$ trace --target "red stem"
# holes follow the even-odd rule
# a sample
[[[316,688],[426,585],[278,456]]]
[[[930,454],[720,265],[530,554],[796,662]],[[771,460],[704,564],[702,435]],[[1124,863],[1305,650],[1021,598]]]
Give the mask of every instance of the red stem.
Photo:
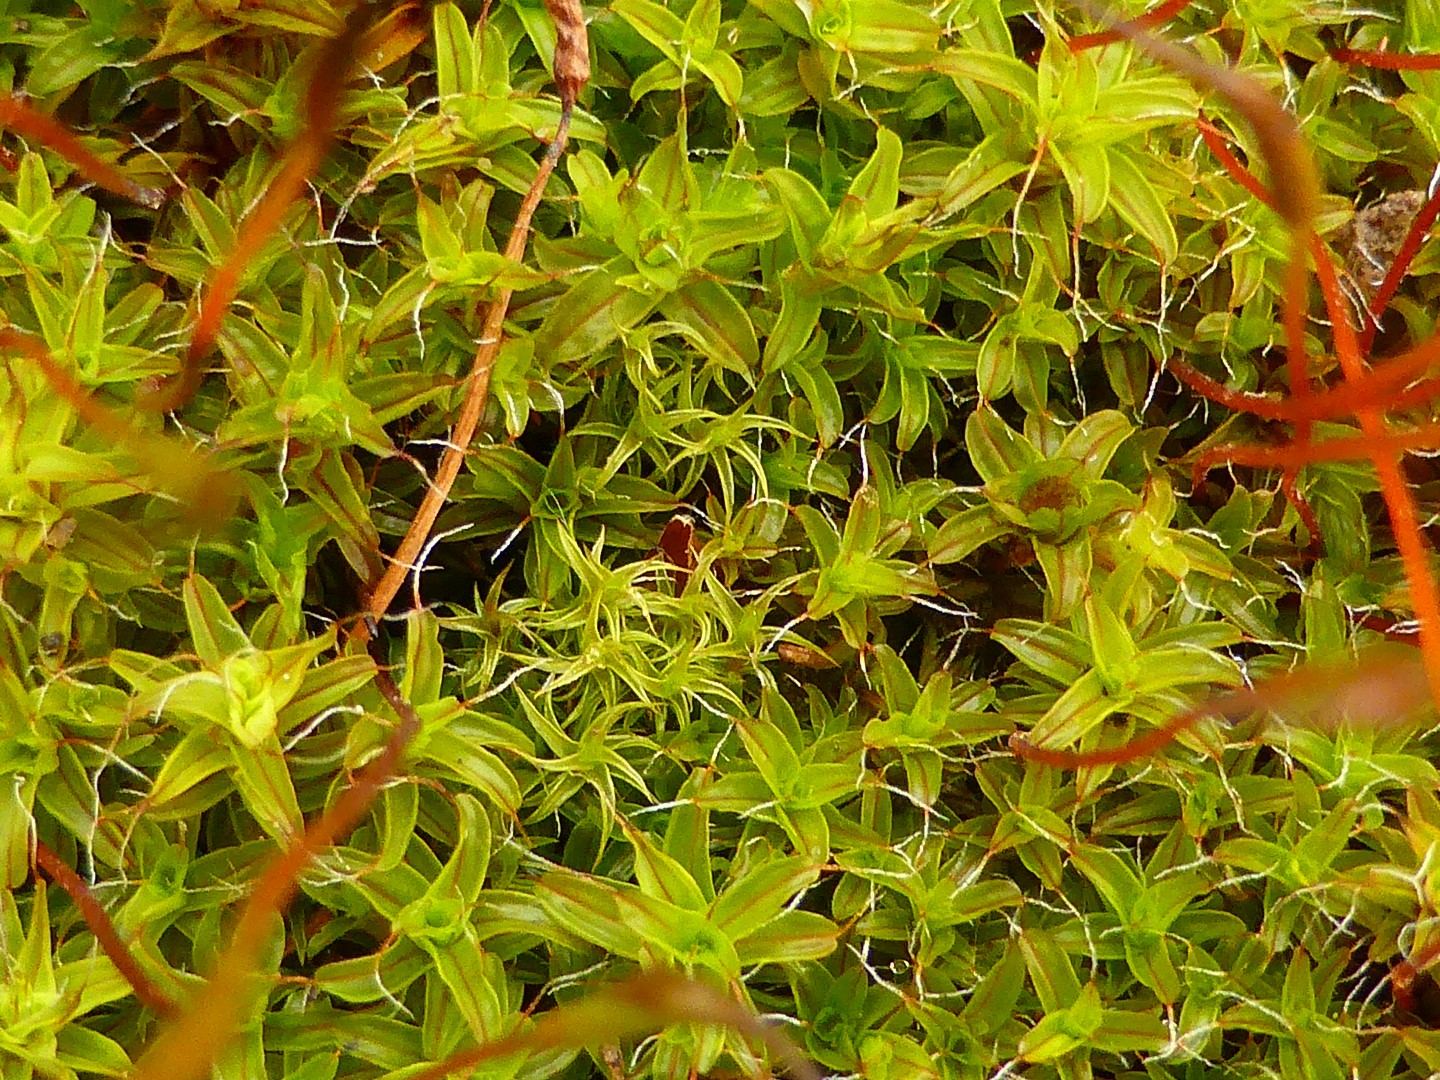
[[[305,126],[287,150],[280,170],[238,228],[232,250],[213,273],[199,302],[195,325],[181,372],[137,402],[152,411],[167,412],[183,407],[198,391],[204,371],[204,361],[215,345],[224,318],[239,291],[241,277],[280,226],[291,205],[301,196],[308,180],[318,172],[333,139],[341,97],[351,75],[355,52],[377,7],[372,1],[354,7],[340,34],[326,43],[317,54],[304,105]]]
[[[1220,464],[1231,463],[1260,468],[1275,468],[1290,470],[1312,463],[1359,460],[1374,457],[1376,453],[1395,455],[1440,445],[1440,424],[1434,423],[1399,432],[1386,431],[1378,437],[1366,435],[1306,443],[1294,442],[1276,446],[1263,446],[1251,444],[1232,444],[1213,448],[1200,455],[1193,466],[1193,478],[1203,479],[1204,475]]]
[[[120,937],[107,912],[72,868],[42,841],[36,838],[34,856],[35,865],[69,895],[101,948],[143,1003],[161,1016],[170,1017],[177,1011],[173,1002],[149,980]]]
[[[1440,361],[1440,335],[1436,335],[1403,354],[1343,385],[1312,396],[1304,402],[1287,401],[1228,389],[1222,384],[1174,357],[1166,361],[1166,369],[1197,392],[1225,407],[1272,421],[1295,422],[1302,420],[1337,420],[1354,415],[1358,409],[1378,407],[1400,409],[1430,401],[1440,395],[1440,377],[1421,378],[1429,368]]]
[[[1310,535],[1308,550],[1317,555],[1322,552],[1322,536],[1318,518],[1308,500],[1298,487],[1298,468],[1283,471],[1281,478],[1281,490],[1294,509]],[[1307,447],[1312,444],[1306,442]]]
[[[1191,5],[1194,0],[1166,0],[1154,8],[1141,15],[1126,25],[1133,29],[1149,29],[1162,25],[1178,15]],[[1070,51],[1074,53],[1123,40],[1126,36],[1122,30],[1113,27],[1108,29],[1074,37],[1069,42]]]
[[[291,841],[261,873],[241,913],[235,929],[210,981],[187,1005],[183,1014],[161,1032],[131,1073],[132,1080],[200,1080],[237,1031],[242,1013],[254,996],[253,978],[274,918],[284,912],[298,888],[298,878],[305,868],[355,826],[383,786],[395,776],[407,747],[422,725],[419,717],[395,685],[387,670],[377,664],[374,684],[401,719],[380,755],[354,776],[351,783],[328,809],[310,820],[303,834]]]
[[[1397,53],[1384,50],[1354,49],[1346,47],[1338,47],[1331,50],[1331,57],[1342,63],[1353,63],[1379,69],[1398,71],[1427,71],[1440,70],[1440,54],[1415,54]]]
[[[1404,241],[1369,306],[1370,320],[1360,335],[1360,344],[1362,355],[1368,357],[1378,330],[1381,317],[1387,309],[1414,258],[1418,253],[1430,229],[1440,214],[1440,187],[1430,196],[1413,221]]]
[[[1071,770],[1089,767],[1124,764],[1158,752],[1212,711],[1204,707],[1183,713],[1164,725],[1144,733],[1119,746],[1085,751],[1059,749],[1037,746],[1021,735],[1012,735],[1009,742],[1010,749],[1017,757],[1052,767]]]
[[[1196,124],[1202,138],[1212,153],[1220,162],[1230,176],[1254,197],[1266,205],[1274,208],[1275,204],[1271,193],[1247,168],[1230,149],[1223,133],[1202,116],[1197,118]]]
[[[140,185],[111,164],[101,159],[84,146],[75,134],[50,117],[33,109],[19,94],[0,94],[0,125],[42,144],[66,159],[85,179],[106,190],[152,209],[160,206],[165,197],[164,191]]]
[[[1415,506],[1401,468],[1399,456],[1383,446],[1388,434],[1377,408],[1363,407],[1355,410],[1363,433],[1375,444],[1372,454],[1396,545],[1401,557],[1419,628],[1419,643],[1433,699],[1440,702],[1440,600]],[[1332,325],[1336,353],[1347,381],[1357,381],[1366,374],[1358,340],[1348,316],[1333,264],[1316,241],[1315,248],[1316,272]]]

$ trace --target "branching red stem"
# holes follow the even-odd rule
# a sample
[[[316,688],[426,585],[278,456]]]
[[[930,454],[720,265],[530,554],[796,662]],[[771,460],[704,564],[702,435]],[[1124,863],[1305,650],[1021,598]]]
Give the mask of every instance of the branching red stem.
[[[1211,449],[1198,456],[1193,467],[1193,478],[1200,478],[1219,465],[1232,463],[1261,468],[1295,469],[1309,463],[1362,460],[1374,457],[1376,453],[1395,455],[1440,446],[1440,423],[1433,423],[1398,432],[1387,431],[1377,437],[1364,435],[1309,443],[1290,443],[1274,446],[1250,444],[1232,444]]]
[[[1165,361],[1165,370],[1203,396],[1234,411],[1242,412],[1268,420],[1293,423],[1305,420],[1340,420],[1354,415],[1358,409],[1380,407],[1398,410],[1433,400],[1440,395],[1440,377],[1419,378],[1440,360],[1440,335],[1339,387],[1313,395],[1304,402],[1289,401],[1230,389],[1174,356]]]
[[[1434,700],[1440,703],[1440,599],[1414,503],[1402,471],[1398,455],[1389,453],[1383,445],[1387,433],[1377,408],[1358,408],[1357,414],[1363,433],[1376,445],[1372,455],[1390,520],[1392,532],[1404,566],[1412,603],[1419,626],[1419,643]],[[1316,272],[1332,323],[1336,352],[1347,380],[1359,380],[1364,372],[1360,349],[1339,285],[1333,264],[1317,251]]]
[[[1163,63],[1188,76],[1197,85],[1220,93],[1249,121],[1272,176],[1285,182],[1269,191],[1235,157],[1213,125],[1200,121],[1201,136],[1232,176],[1254,196],[1272,206],[1292,229],[1293,250],[1284,290],[1287,359],[1293,399],[1284,403],[1235,394],[1182,362],[1174,366],[1177,376],[1209,398],[1261,415],[1297,422],[1300,438],[1282,451],[1287,472],[1323,453],[1309,441],[1308,422],[1325,417],[1352,413],[1359,419],[1368,455],[1375,464],[1417,615],[1425,686],[1431,699],[1440,702],[1440,604],[1412,499],[1403,477],[1392,435],[1385,428],[1380,409],[1391,403],[1379,390],[1393,394],[1424,374],[1440,353],[1439,334],[1377,372],[1365,372],[1361,346],[1349,319],[1330,255],[1313,232],[1313,221],[1320,194],[1318,178],[1295,121],[1258,84],[1236,72],[1211,66],[1186,50],[1154,38],[1131,23],[1113,29]],[[1192,710],[1120,747],[1085,752],[1034,746],[1025,736],[1012,736],[1011,749],[1023,758],[1059,767],[1118,764],[1153,753],[1204,717],[1257,708],[1288,692],[1293,676]],[[1307,306],[1305,262],[1307,255],[1314,261],[1346,385],[1323,394],[1310,394],[1304,335]],[[1366,671],[1347,692],[1335,692],[1348,706],[1397,705],[1411,692],[1401,679],[1377,683],[1374,671]],[[1308,671],[1302,679],[1318,680],[1322,675]],[[1228,448],[1233,460],[1246,449]],[[1357,697],[1356,686],[1372,700]]]

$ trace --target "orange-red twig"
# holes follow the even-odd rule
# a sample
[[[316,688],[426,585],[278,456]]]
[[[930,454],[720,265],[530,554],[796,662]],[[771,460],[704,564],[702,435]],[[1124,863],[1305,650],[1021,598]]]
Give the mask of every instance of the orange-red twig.
[[[216,524],[229,518],[238,491],[235,482],[207,458],[160,435],[137,430],[126,417],[101,402],[59,364],[38,338],[10,327],[0,327],[0,352],[21,353],[38,369],[58,396],[67,402],[84,424],[135,456],[142,470],[159,487],[181,503],[192,521],[201,524]]]
[[[488,306],[477,350],[471,368],[467,393],[436,472],[407,531],[379,581],[372,583],[366,611],[372,619],[383,618],[408,575],[414,571],[422,550],[458,476],[487,401],[491,373],[503,338],[503,327],[513,290],[502,287]],[[570,122],[577,95],[589,77],[590,69],[584,18],[578,0],[546,0],[558,31],[554,70],[561,101],[561,114],[557,129],[518,212],[504,251],[507,258],[517,261],[523,258],[528,240],[530,223],[548,180],[566,146]]]
[[[1009,742],[1010,751],[1022,759],[1057,768],[1069,769],[1122,764],[1155,754],[1197,723],[1213,710],[1203,709],[1183,713],[1165,725],[1146,732],[1119,746],[1086,751],[1069,750],[1037,746],[1020,734],[1011,735]]]
[[[1147,731],[1120,746],[1083,751],[1037,746],[1022,735],[1011,736],[1010,747],[1017,756],[1053,767],[1067,769],[1124,764],[1153,754],[1207,717],[1232,722],[1261,711],[1302,715],[1311,723],[1331,726],[1349,721],[1382,727],[1402,722],[1431,699],[1427,676],[1413,648],[1386,646],[1363,658],[1338,664],[1309,664],[1293,672],[1267,680],[1251,688],[1232,692],[1195,706],[1160,727]]]
[[[418,716],[377,659],[376,684],[401,721],[379,758],[361,772],[331,808],[324,813],[264,871],[244,909],[214,976],[179,1019],[165,1030],[138,1063],[131,1080],[200,1080],[234,1034],[251,999],[262,947],[273,920],[290,903],[303,868],[354,826],[384,784],[395,774],[405,750],[421,725]],[[517,259],[523,255],[530,217],[564,146],[575,98],[589,71],[583,16],[578,0],[546,0],[557,24],[563,55],[557,50],[554,68],[563,103],[560,123],[507,244],[507,256]],[[346,77],[364,19],[376,5],[363,3],[349,19],[340,41],[324,53],[335,60],[344,59],[344,72],[322,65],[308,98],[308,127],[281,176],[308,177],[327,145],[336,100]],[[457,472],[483,407],[510,292],[504,289],[488,311],[468,398],[440,471],[445,480],[442,503]],[[366,615],[383,616],[419,546],[413,553],[390,566],[399,572],[393,583],[389,574],[369,590]],[[422,507],[405,539],[426,537],[435,517]],[[362,623],[350,640],[370,640],[368,628]],[[425,496],[428,506],[442,480],[438,479]]]
[[[1342,63],[1353,63],[1379,69],[1399,71],[1425,71],[1440,70],[1440,55],[1432,54],[1408,54],[1392,52],[1385,50],[1354,49],[1346,47],[1339,47],[1331,50],[1331,57]]]
[[[764,1023],[748,1009],[714,989],[670,972],[649,971],[608,987],[545,1014],[531,1027],[481,1046],[458,1052],[413,1076],[409,1080],[440,1080],[451,1073],[471,1071],[482,1064],[519,1054],[561,1049],[574,1049],[652,1032],[658,1027],[681,1023],[717,1024],[727,1026],[763,1044],[795,1080],[820,1080],[820,1072],[775,1028]]]
[[[1173,375],[1181,382],[1202,396],[1233,411],[1242,412],[1268,420],[1283,421],[1291,419],[1287,402],[1262,395],[1233,390],[1174,355],[1164,362],[1164,370]]]
[[[43,342],[34,336],[11,327],[0,327],[0,350],[22,354],[40,371],[57,395],[66,401],[86,425],[119,445],[138,451],[149,450],[148,446],[137,446],[147,441],[122,416],[99,401],[53,358]]]
[[[130,985],[138,998],[154,1012],[167,1017],[175,1013],[175,1006],[167,996],[150,981],[121,939],[106,911],[71,867],[42,841],[35,838],[34,863],[70,896],[100,947]]]
[[[385,615],[407,576],[414,571],[421,552],[457,478],[487,402],[490,378],[503,336],[503,325],[514,290],[503,286],[488,307],[468,384],[467,394],[435,474],[406,533],[380,579],[372,585],[366,611],[374,619]],[[505,250],[506,257],[517,261],[523,257],[529,233],[529,224],[568,135],[569,113],[563,114],[555,137],[522,204]]]
[[[1412,603],[1419,628],[1419,642],[1434,700],[1440,703],[1440,599],[1414,503],[1402,472],[1398,455],[1389,453],[1383,445],[1387,433],[1377,408],[1359,408],[1357,414],[1363,433],[1377,445],[1373,457],[1391,524],[1391,529],[1404,566]],[[1326,257],[1316,257],[1316,272],[1332,323],[1337,356],[1347,380],[1360,379],[1364,370],[1359,345],[1342,296],[1333,264]]]
[[[1307,229],[1304,234],[1299,230],[1295,231],[1294,250],[1286,272],[1283,311],[1287,345],[1287,366],[1293,399],[1300,401],[1311,397],[1304,343],[1306,285],[1305,254],[1308,249],[1318,258],[1318,239]],[[1213,124],[1201,117],[1197,119],[1197,125],[1203,140],[1229,174],[1253,196],[1266,205],[1277,209],[1277,201],[1271,191],[1254,176],[1230,150],[1222,134]],[[1297,435],[1300,442],[1309,439],[1309,417],[1297,421],[1299,428]]]
[[[1165,1],[1131,21],[1128,26],[1137,29],[1153,29],[1171,20],[1189,7],[1193,0],[1165,0]],[[1126,34],[1116,27],[1104,30],[1077,36],[1069,41],[1069,49],[1074,53],[1123,40]]]
[[[1238,182],[1277,211],[1292,230],[1293,252],[1284,292],[1287,347],[1293,398],[1283,410],[1248,402],[1254,412],[1268,411],[1275,419],[1311,420],[1343,412],[1357,416],[1377,470],[1417,615],[1425,686],[1431,699],[1440,701],[1440,604],[1414,507],[1379,411],[1387,402],[1376,394],[1381,385],[1396,391],[1425,373],[1440,352],[1436,336],[1379,372],[1367,373],[1328,252],[1314,235],[1313,222],[1320,192],[1317,174],[1294,119],[1254,81],[1234,71],[1212,67],[1188,51],[1155,38],[1127,23],[1113,29],[1162,62],[1187,76],[1198,85],[1222,94],[1250,123],[1274,181],[1269,191],[1251,176],[1208,123],[1201,123],[1201,135]],[[1064,767],[1122,763],[1155,751],[1204,716],[1229,714],[1231,710],[1263,707],[1287,689],[1284,680],[1191,711],[1119,748],[1082,752],[1036,747],[1021,735],[1012,739],[1012,749],[1022,757]],[[1306,255],[1312,257],[1334,333],[1336,353],[1348,384],[1325,394],[1310,395],[1304,344]],[[1404,679],[1376,683],[1374,666],[1353,680],[1371,700],[1343,695],[1357,707],[1396,706]],[[1230,393],[1182,364],[1180,371],[1205,385],[1207,396]],[[1304,448],[1304,462],[1316,459],[1304,427],[1296,446]],[[1309,672],[1303,678],[1314,681],[1320,673]]]
[[[1306,238],[1296,231],[1291,261],[1286,271],[1283,308],[1287,347],[1287,372],[1292,394],[1292,403],[1303,403],[1312,397],[1304,339],[1304,325],[1307,278],[1303,256]],[[1260,201],[1273,208],[1275,201],[1268,190],[1232,153],[1218,129],[1201,117],[1196,120],[1202,138],[1230,175]],[[1317,518],[1299,490],[1298,465],[1286,467],[1281,479],[1282,490],[1310,533],[1311,548],[1318,548],[1321,541]],[[1311,420],[1307,418],[1296,422],[1295,444],[1299,446],[1307,445],[1311,438]],[[1211,385],[1201,393],[1213,398],[1215,390],[1229,391],[1191,369],[1191,374]]]
[[[1440,213],[1440,187],[1429,197],[1411,224],[1404,241],[1387,271],[1369,306],[1370,319],[1361,333],[1360,344],[1362,355],[1369,356],[1380,321],[1405,275]]]
[[[341,32],[318,51],[305,101],[305,126],[285,153],[279,172],[239,227],[232,251],[215,270],[200,301],[195,326],[180,373],[141,400],[143,406],[160,412],[181,408],[196,393],[203,375],[204,363],[214,346],[222,321],[238,291],[241,276],[280,225],[290,206],[301,196],[308,180],[315,175],[327,154],[333,136],[341,96],[353,70],[355,54],[380,3],[368,0],[354,7]]]
[[[1206,146],[1221,163],[1227,173],[1249,193],[1263,204],[1273,207],[1274,203],[1270,191],[1253,175],[1230,149],[1224,134],[1202,115],[1196,121],[1196,125]]]
[[[1323,399],[1340,401],[1346,412],[1355,415],[1369,444],[1397,545],[1404,565],[1420,628],[1420,646],[1436,701],[1440,701],[1440,602],[1413,503],[1400,468],[1398,456],[1386,447],[1388,436],[1379,409],[1394,402],[1365,400],[1356,389],[1384,374],[1402,370],[1397,363],[1387,364],[1380,373],[1366,374],[1363,351],[1350,319],[1328,251],[1314,234],[1308,217],[1291,224],[1297,247],[1288,274],[1284,309],[1292,368],[1292,409],[1299,412]],[[1323,396],[1300,392],[1295,376],[1294,360],[1305,363],[1303,349],[1305,302],[1303,286],[1303,261],[1307,251],[1314,265],[1332,328],[1336,353],[1347,384]],[[1229,171],[1243,183],[1249,172],[1224,150],[1217,152]],[[1217,150],[1218,134],[1206,124],[1200,131],[1213,152]],[[1257,185],[1256,194],[1280,211],[1275,194]],[[1297,431],[1297,447],[1308,445],[1308,430]]]
[[[1321,528],[1316,513],[1306,497],[1298,486],[1298,467],[1282,471],[1280,484],[1282,492],[1295,511],[1309,534],[1308,550],[1312,553],[1319,554],[1323,549]]]
[[[1293,225],[1299,250],[1293,257],[1288,282],[1295,282],[1297,266],[1307,250],[1313,262],[1335,338],[1335,352],[1347,383],[1323,397],[1340,402],[1346,413],[1354,413],[1369,445],[1390,521],[1420,625],[1420,650],[1426,661],[1426,671],[1436,700],[1440,702],[1440,603],[1414,504],[1400,468],[1400,460],[1387,443],[1391,440],[1379,413],[1384,402],[1364,399],[1355,389],[1378,378],[1365,372],[1364,351],[1355,333],[1329,253],[1306,222],[1301,226]],[[1302,358],[1306,298],[1287,289],[1284,310],[1292,360],[1298,350]],[[1290,404],[1298,411],[1317,402],[1322,396],[1297,393]],[[1239,178],[1249,174],[1232,156],[1226,165]],[[1308,431],[1297,432],[1296,449],[1309,446]],[[1216,148],[1211,133],[1200,128],[1206,144]],[[1403,368],[1389,363],[1381,372],[1394,374]],[[1274,196],[1270,193],[1266,200],[1274,207]],[[1425,345],[1433,346],[1434,338]]]
[[[1296,402],[1232,390],[1175,357],[1166,360],[1166,370],[1202,395],[1230,409],[1273,421],[1336,420],[1352,416],[1359,408],[1376,407],[1399,409],[1433,400],[1440,395],[1440,377],[1420,378],[1440,361],[1440,334],[1338,388],[1312,395],[1307,401]]]
[[[275,918],[282,914],[298,889],[298,877],[308,864],[354,827],[384,785],[396,774],[406,748],[420,728],[420,719],[395,685],[385,668],[376,664],[375,683],[401,720],[380,756],[364,768],[330,808],[309,823],[305,831],[265,868],[245,905],[226,950],[216,964],[215,974],[173,1023],[167,1026],[136,1065],[130,1080],[199,1080],[208,1075],[212,1064],[236,1032],[253,999],[258,964]]]
[[[87,180],[106,190],[152,209],[160,206],[166,197],[164,191],[139,184],[114,166],[98,157],[84,146],[77,136],[52,118],[35,110],[18,94],[0,94],[0,125],[46,146],[62,156]]]
[[[1360,460],[1374,457],[1377,453],[1396,456],[1416,450],[1440,446],[1440,423],[1432,423],[1397,432],[1387,431],[1377,436],[1364,435],[1306,443],[1295,442],[1274,446],[1238,443],[1213,448],[1198,456],[1193,467],[1193,478],[1197,480],[1219,465],[1230,463],[1262,468],[1294,469],[1309,463]]]

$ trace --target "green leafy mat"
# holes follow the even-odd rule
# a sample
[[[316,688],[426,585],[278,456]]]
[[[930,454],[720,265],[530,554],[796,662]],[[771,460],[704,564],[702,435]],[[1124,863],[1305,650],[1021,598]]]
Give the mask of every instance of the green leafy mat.
[[[870,1079],[1225,1076],[1376,1080],[1440,1070],[1440,1036],[1390,1005],[1389,967],[1435,938],[1440,778],[1418,725],[1318,732],[1299,716],[1198,724],[1158,756],[1071,773],[1014,758],[1005,737],[1094,748],[1154,729],[1211,691],[1371,643],[1410,607],[1370,464],[1309,464],[1299,476],[1312,519],[1281,495],[1279,472],[1239,467],[1190,483],[1205,450],[1279,438],[1271,427],[1216,407],[1156,370],[1173,355],[1241,392],[1281,387],[1287,228],[1207,151],[1194,122],[1203,111],[1257,167],[1260,152],[1240,117],[1123,43],[1071,54],[1064,39],[1097,26],[1072,11],[992,0],[620,0],[586,9],[594,69],[523,264],[500,251],[560,110],[547,68],[556,32],[541,3],[398,5],[372,39],[311,190],[246,267],[198,396],[174,415],[133,414],[146,444],[224,467],[190,496],[240,507],[197,539],[160,466],[91,424],[25,354],[6,355],[0,410],[0,1080],[126,1073],[164,1024],[104,955],[74,902],[31,875],[32,834],[86,881],[145,974],[172,1001],[195,992],[261,867],[379,751],[397,722],[364,651],[342,646],[344,622],[415,514],[459,406],[487,299],[515,289],[481,431],[415,573],[380,632],[422,729],[363,824],[310,868],[263,961],[266,991],[216,1068],[220,1077],[380,1077],[418,1069],[639,967],[687,972],[769,1015],[826,1071]],[[195,303],[305,122],[307,80],[344,13],[325,0],[0,3],[0,79],[77,131],[90,152],[172,197],[154,209],[84,186],[65,158],[5,135],[15,169],[0,176],[0,312],[120,412],[181,365]],[[1440,74],[1367,71],[1330,58],[1334,45],[1440,51],[1440,15],[1429,0],[1359,9],[1283,1],[1193,6],[1165,31],[1217,65],[1233,60],[1297,114],[1328,191],[1317,220],[1363,299],[1380,240],[1355,241],[1351,207],[1425,187],[1440,151]],[[483,1066],[480,1076],[729,1077],[758,1067],[750,1038],[697,1022],[585,1052],[565,1050]],[[1435,246],[1422,249],[1393,307],[1390,350],[1434,333]],[[660,542],[675,512],[694,519],[693,558]],[[1422,518],[1435,512],[1436,481],[1424,458],[1410,473]],[[1357,434],[1326,420],[1316,438]]]

